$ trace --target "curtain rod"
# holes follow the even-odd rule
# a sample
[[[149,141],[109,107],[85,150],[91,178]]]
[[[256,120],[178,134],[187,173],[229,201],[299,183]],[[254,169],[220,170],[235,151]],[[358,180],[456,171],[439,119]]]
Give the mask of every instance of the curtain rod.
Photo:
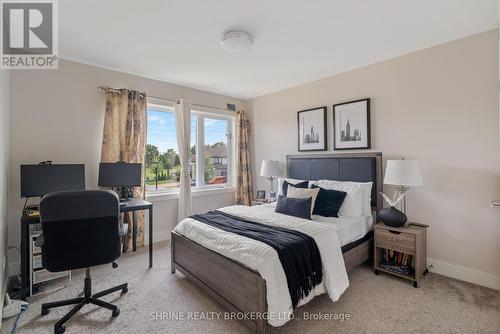
[[[181,103],[179,99],[172,99],[168,98],[151,96],[147,96],[146,93],[139,93],[143,96],[148,97],[154,99],[169,101],[177,104]],[[235,113],[236,111],[223,108],[205,105],[192,103],[191,105],[199,107],[215,109],[225,111],[231,112]],[[114,93],[121,94],[121,90],[109,87],[99,87],[98,90],[100,92],[112,92]]]

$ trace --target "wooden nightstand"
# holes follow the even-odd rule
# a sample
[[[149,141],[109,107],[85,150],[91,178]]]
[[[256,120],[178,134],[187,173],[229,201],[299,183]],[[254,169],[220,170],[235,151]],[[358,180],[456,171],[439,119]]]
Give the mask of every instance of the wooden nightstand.
[[[375,239],[374,246],[374,272],[377,276],[379,272],[384,272],[413,281],[414,287],[418,287],[419,280],[428,272],[426,264],[426,230],[428,225],[409,223],[403,227],[391,227],[378,222],[374,228]],[[409,275],[402,274],[383,267],[384,257],[387,253],[386,250],[406,254],[413,257],[409,265],[411,269]],[[388,252],[393,255],[398,253]],[[406,256],[406,262],[409,262]]]

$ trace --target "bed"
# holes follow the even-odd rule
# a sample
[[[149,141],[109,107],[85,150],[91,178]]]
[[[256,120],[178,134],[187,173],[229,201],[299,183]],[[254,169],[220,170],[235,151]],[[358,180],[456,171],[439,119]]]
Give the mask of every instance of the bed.
[[[287,321],[271,320],[258,315],[268,314],[269,308],[277,309],[274,297],[268,299],[268,293],[277,289],[277,285],[273,283],[268,292],[267,285],[273,282],[265,275],[243,257],[239,259],[231,249],[218,249],[202,238],[195,238],[197,231],[192,231],[185,226],[196,226],[183,222],[182,227],[171,233],[171,272],[178,270],[221,304],[226,309],[234,314],[247,315],[240,319],[257,333],[267,333],[271,326],[278,326]],[[382,191],[382,154],[378,152],[359,153],[304,155],[287,155],[287,177],[304,180],[333,180],[363,182],[373,182],[370,203],[373,210],[379,210],[383,204],[377,194]],[[338,245],[332,253],[331,258],[325,260],[333,267],[345,266],[345,271],[349,272],[370,258],[373,250],[373,236],[362,229],[350,232],[340,226],[360,226],[364,224],[339,220],[339,229],[336,235]],[[252,216],[257,220],[263,217],[277,218],[271,205],[259,207],[230,207],[224,208],[228,213]],[[332,300],[336,300],[347,286],[336,282],[337,286],[322,288],[318,287],[318,291],[310,296],[309,300],[327,290]],[[305,229],[324,228],[325,223],[315,222],[303,226]],[[337,268],[339,273],[336,278],[336,272],[332,271],[331,275],[341,282],[341,274],[344,268]],[[324,249],[320,256],[331,256]],[[238,247],[237,242],[232,247]],[[300,225],[300,221],[293,222]],[[325,266],[325,272],[329,272]],[[341,261],[337,260],[340,255]]]

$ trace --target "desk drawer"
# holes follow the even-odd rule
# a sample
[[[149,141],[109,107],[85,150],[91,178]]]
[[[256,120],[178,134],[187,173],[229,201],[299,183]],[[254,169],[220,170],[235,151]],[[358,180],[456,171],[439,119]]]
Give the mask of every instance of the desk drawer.
[[[36,284],[42,282],[51,280],[56,278],[68,276],[69,275],[69,271],[57,272],[50,272],[44,269],[40,270],[37,270],[33,272],[33,284]]]
[[[32,253],[35,254],[41,254],[41,247],[36,246],[35,244],[36,240],[33,240],[32,243]]]
[[[376,246],[379,247],[402,252],[414,255],[416,250],[415,239],[415,235],[402,232],[395,232],[384,229],[376,229],[375,238]]]
[[[32,265],[33,269],[38,269],[42,268],[42,257],[41,255],[37,255],[32,257]]]

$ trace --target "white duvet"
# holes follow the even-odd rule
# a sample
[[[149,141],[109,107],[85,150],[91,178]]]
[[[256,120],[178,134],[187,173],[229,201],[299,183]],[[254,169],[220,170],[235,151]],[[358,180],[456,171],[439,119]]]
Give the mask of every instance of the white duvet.
[[[186,218],[176,226],[174,231],[216,252],[259,272],[266,282],[267,288],[268,318],[269,324],[276,327],[285,324],[292,316],[291,300],[284,271],[276,251],[271,247],[264,243],[232,233],[198,222],[191,218]],[[218,210],[267,225],[277,226],[299,231],[313,237],[319,249],[323,266],[323,282],[319,285],[305,298],[299,302],[301,306],[326,291],[332,301],[337,301],[349,285],[340,244],[337,235],[336,228],[330,224],[311,221],[276,213],[273,206],[229,206]]]

